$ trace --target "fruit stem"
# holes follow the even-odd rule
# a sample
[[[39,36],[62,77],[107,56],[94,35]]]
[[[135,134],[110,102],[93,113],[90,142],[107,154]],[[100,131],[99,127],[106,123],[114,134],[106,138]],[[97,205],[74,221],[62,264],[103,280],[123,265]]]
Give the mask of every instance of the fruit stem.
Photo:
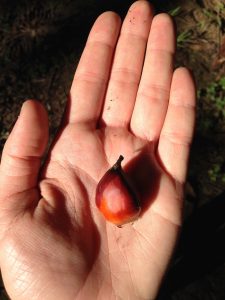
[[[118,159],[114,165],[113,164],[113,169],[116,170],[121,168],[121,163],[124,158],[121,154]]]

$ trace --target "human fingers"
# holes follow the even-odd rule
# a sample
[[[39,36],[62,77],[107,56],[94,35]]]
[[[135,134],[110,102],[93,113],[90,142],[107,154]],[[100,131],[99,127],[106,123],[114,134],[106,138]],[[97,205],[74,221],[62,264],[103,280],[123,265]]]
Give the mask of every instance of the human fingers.
[[[153,19],[149,36],[145,59],[142,75],[137,94],[137,97],[131,121],[131,129],[133,133],[139,137],[152,141],[157,140],[159,136],[164,120],[166,113],[168,104],[170,87],[173,71],[173,59],[175,51],[175,32],[172,19],[166,14],[158,14]]]
[[[132,4],[124,20],[116,48],[109,80],[109,84],[107,89],[102,116],[103,123],[109,126],[127,126],[130,122],[131,117],[142,70],[145,51],[152,18],[153,10],[147,1],[138,1]]]
[[[158,147],[158,153],[160,161],[168,173],[179,182],[182,183],[185,181],[190,147],[193,135],[195,119],[195,103],[196,93],[193,79],[189,71],[184,68],[179,68],[174,73],[172,81],[169,104],[164,124],[160,135]]]
[[[38,102],[33,100],[28,100],[23,105],[20,114],[14,127],[5,144],[2,155],[0,169],[0,188],[1,192],[0,197],[0,210],[4,211],[4,209],[12,211],[17,211],[21,208],[24,209],[27,205],[31,205],[33,201],[37,200],[38,193],[37,192],[37,183],[41,160],[47,144],[48,138],[48,117],[46,112],[42,105]],[[31,197],[23,197],[26,192],[30,193]]]
[[[106,12],[99,16],[92,28],[75,74],[71,88],[66,114],[66,122],[73,123],[84,123],[89,125],[95,127],[101,111],[102,103],[106,88],[113,55],[120,27],[120,20],[118,15],[112,12]]]

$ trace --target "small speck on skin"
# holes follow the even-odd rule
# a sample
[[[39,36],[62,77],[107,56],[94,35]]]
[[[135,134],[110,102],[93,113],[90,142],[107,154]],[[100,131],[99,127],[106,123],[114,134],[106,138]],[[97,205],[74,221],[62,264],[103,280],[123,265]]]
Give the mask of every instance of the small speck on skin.
[[[109,106],[108,105],[107,110],[110,110],[111,107]]]
[[[110,99],[111,102],[115,100],[114,99]]]
[[[130,20],[129,18],[129,22],[132,24],[135,24],[136,17],[135,19],[134,15]]]

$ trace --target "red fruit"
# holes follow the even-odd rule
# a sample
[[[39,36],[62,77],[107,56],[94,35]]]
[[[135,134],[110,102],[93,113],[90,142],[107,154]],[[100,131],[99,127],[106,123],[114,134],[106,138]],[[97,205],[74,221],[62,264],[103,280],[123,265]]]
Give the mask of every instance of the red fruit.
[[[127,178],[121,166],[121,162],[124,158],[121,154],[117,161],[105,174],[101,179],[97,186],[96,195],[96,204],[99,209],[104,216],[106,220],[110,221],[118,226],[131,222],[137,219],[140,213],[141,209],[137,196],[135,192]]]

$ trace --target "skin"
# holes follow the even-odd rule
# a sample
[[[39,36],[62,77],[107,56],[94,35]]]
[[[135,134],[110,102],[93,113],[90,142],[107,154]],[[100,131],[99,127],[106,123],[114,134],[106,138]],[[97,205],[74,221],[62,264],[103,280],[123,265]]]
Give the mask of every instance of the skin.
[[[189,71],[184,68],[173,69],[173,59],[175,51],[175,34],[172,20],[165,14],[160,14],[154,17],[152,8],[146,1],[137,1],[130,8],[122,24],[118,16],[112,12],[103,13],[96,21],[91,31],[73,80],[65,116],[60,130],[48,154],[48,158],[40,172],[41,161],[48,139],[48,118],[45,109],[37,101],[29,100],[24,103],[17,121],[4,147],[0,169],[0,265],[5,286],[11,299],[43,299],[47,300],[60,299],[155,299],[164,275],[170,261],[182,222],[182,197],[187,168],[189,150],[192,139],[195,115],[195,87]],[[142,213],[137,221],[119,228],[105,221],[95,204],[95,190],[98,182],[107,169],[113,165],[121,153],[124,157],[123,166],[132,179],[139,192],[142,205]]]

